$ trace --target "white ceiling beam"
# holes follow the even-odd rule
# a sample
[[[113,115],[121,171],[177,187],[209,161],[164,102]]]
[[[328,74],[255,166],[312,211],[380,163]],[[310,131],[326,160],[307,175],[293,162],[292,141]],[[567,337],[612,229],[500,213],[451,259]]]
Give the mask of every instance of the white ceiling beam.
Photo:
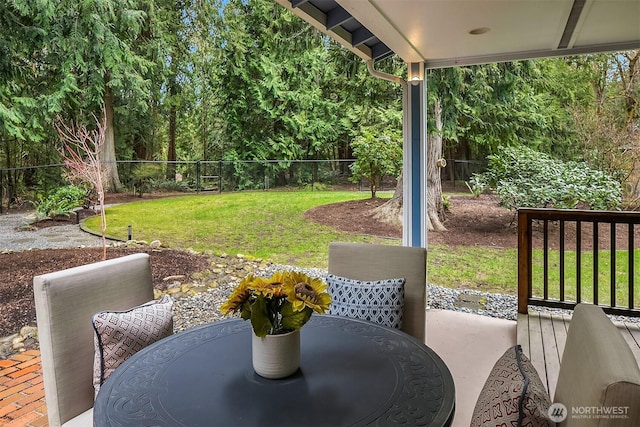
[[[425,67],[429,69],[444,68],[455,66],[462,66],[514,61],[550,57],[559,57],[595,53],[599,53],[640,49],[640,40],[631,42],[599,45],[585,46],[566,49],[548,50],[517,52],[472,56],[456,58],[448,58],[429,60],[425,61]]]
[[[374,1],[368,0],[336,0],[336,2],[346,10],[360,22],[365,27],[372,31],[383,43],[406,62],[410,63],[415,62],[422,62],[425,58],[404,36],[388,19],[377,6]]]

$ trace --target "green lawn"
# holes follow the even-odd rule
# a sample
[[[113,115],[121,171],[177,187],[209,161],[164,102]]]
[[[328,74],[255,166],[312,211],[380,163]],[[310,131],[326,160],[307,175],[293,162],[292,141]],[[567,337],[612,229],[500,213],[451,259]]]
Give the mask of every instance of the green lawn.
[[[329,227],[314,223],[304,218],[304,212],[315,206],[370,197],[368,192],[245,192],[210,195],[192,195],[181,197],[138,202],[107,208],[107,234],[125,240],[128,228],[131,224],[133,239],[150,241],[158,238],[166,246],[181,249],[191,248],[197,251],[211,250],[215,253],[242,254],[253,257],[269,259],[274,262],[305,267],[327,268],[327,245],[332,241],[373,242],[390,241],[387,239],[361,236],[337,231]],[[99,230],[99,218],[91,218],[85,223],[90,229]]]
[[[369,192],[261,191],[187,196],[138,202],[107,208],[107,234],[126,240],[128,227],[132,225],[133,239],[150,241],[158,238],[166,246],[178,249],[192,248],[197,251],[209,250],[215,253],[242,254],[253,257],[268,259],[276,263],[306,267],[326,268],[328,245],[331,241],[340,241],[400,244],[400,239],[378,238],[337,231],[332,228],[314,223],[304,218],[304,212],[312,207],[349,200],[369,198]],[[468,288],[482,291],[517,294],[517,250],[480,247],[464,247],[452,248],[440,245],[430,245],[428,256],[428,283],[454,288]],[[582,255],[582,271],[583,295],[592,294],[593,260],[589,252]],[[557,251],[550,251],[550,295],[557,298],[559,294],[558,257]],[[575,296],[575,253],[568,252],[566,260],[567,298]],[[619,256],[617,262],[617,287],[621,289],[619,302],[626,298],[625,285],[628,281],[623,256]],[[534,273],[534,293],[539,296],[542,292],[539,277],[542,266],[542,251],[534,251],[534,260],[537,264]],[[600,283],[610,283],[607,275],[610,270],[608,253],[603,252],[599,261]],[[99,217],[88,219],[86,225],[94,230],[99,230]],[[601,300],[608,298],[607,285],[598,289]],[[640,251],[636,255],[636,278],[640,272]],[[636,301],[640,301],[640,294],[636,294]]]
[[[453,248],[441,245],[430,245],[428,255],[428,275],[429,283],[452,288],[468,288],[487,292],[517,294],[517,249],[497,249],[482,247],[459,247]]]
[[[597,281],[598,287],[597,291],[599,303],[610,304],[611,274],[611,251],[601,250],[598,252],[597,275]],[[629,277],[628,270],[628,251],[616,251],[615,264],[615,278],[614,285],[616,292],[616,304],[626,306],[627,302]],[[594,290],[593,286],[594,280],[594,270],[593,251],[582,251],[580,263],[581,301],[593,302]],[[565,299],[576,300],[577,290],[577,259],[575,251],[569,251],[565,253],[564,266]],[[548,279],[549,297],[553,299],[560,299],[560,253],[556,250],[550,250],[548,257]],[[543,250],[535,250],[533,256],[534,269],[532,273],[533,287],[534,296],[543,296]],[[635,250],[634,257],[634,270],[631,277],[640,277],[640,250]],[[640,286],[636,285],[634,289],[634,300],[637,305],[640,300]]]

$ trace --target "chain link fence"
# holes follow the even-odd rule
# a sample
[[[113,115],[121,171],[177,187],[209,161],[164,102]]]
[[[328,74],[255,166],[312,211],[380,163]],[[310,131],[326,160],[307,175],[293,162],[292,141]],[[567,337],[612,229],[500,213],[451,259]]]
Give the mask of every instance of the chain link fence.
[[[154,191],[215,192],[225,192],[290,187],[316,189],[320,190],[334,186],[362,191],[369,191],[369,184],[365,180],[355,183],[351,182],[351,165],[356,160],[311,160],[289,161],[279,160],[257,161],[179,161],[172,162],[162,161],[116,161],[120,181],[124,189],[140,195]],[[0,169],[0,213],[11,206],[20,207],[34,202],[68,183],[65,177],[66,167],[61,163],[28,167]],[[487,163],[462,160],[448,160],[446,166],[441,170],[443,182],[464,186],[461,182],[468,180],[472,173],[483,171]],[[394,190],[397,182],[395,177],[385,176],[377,191]]]
[[[464,190],[467,189],[466,183],[474,174],[486,171],[487,165],[487,161],[483,160],[468,160],[446,159],[446,166],[441,169],[441,182],[449,188]]]

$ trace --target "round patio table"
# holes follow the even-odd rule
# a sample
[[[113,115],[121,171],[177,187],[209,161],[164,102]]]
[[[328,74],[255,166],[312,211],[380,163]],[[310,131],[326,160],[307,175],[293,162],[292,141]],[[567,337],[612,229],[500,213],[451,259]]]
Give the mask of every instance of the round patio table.
[[[328,315],[314,315],[301,331],[301,368],[290,377],[277,380],[264,379],[254,372],[251,359],[251,324],[238,319],[217,322],[172,335],[145,348],[123,363],[103,384],[94,405],[94,426],[298,426],[423,425],[437,426],[450,425],[453,418],[455,402],[454,382],[446,365],[435,352],[414,338],[398,330],[363,321]]]

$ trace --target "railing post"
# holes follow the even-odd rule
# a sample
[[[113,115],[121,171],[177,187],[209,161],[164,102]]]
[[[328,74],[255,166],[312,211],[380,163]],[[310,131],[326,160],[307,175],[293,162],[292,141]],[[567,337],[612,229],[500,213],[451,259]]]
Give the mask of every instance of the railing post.
[[[197,192],[200,192],[201,190],[200,180],[201,172],[201,163],[198,159],[198,161],[196,161],[196,188]]]
[[[630,223],[628,227],[628,281],[628,307],[633,309],[634,305],[634,279],[635,275],[631,272],[635,272],[635,255],[634,232],[635,224]]]
[[[222,193],[222,177],[223,169],[222,160],[219,160],[218,165],[218,192],[221,193]]]
[[[576,223],[576,302],[578,303],[582,302],[581,290],[582,278],[582,235],[581,237],[582,229],[582,223],[579,219]]]
[[[4,194],[3,190],[4,178],[4,170],[0,169],[0,214],[4,213],[3,212],[3,208]]]
[[[528,300],[531,295],[531,282],[532,276],[531,272],[532,250],[531,233],[530,220],[525,210],[518,210],[518,313],[524,314],[528,314]]]
[[[598,305],[599,301],[598,289],[599,261],[599,238],[598,233],[599,231],[598,222],[593,222],[592,226],[593,226],[592,250],[593,254],[593,286],[593,304]],[[612,224],[614,226],[616,225]]]

